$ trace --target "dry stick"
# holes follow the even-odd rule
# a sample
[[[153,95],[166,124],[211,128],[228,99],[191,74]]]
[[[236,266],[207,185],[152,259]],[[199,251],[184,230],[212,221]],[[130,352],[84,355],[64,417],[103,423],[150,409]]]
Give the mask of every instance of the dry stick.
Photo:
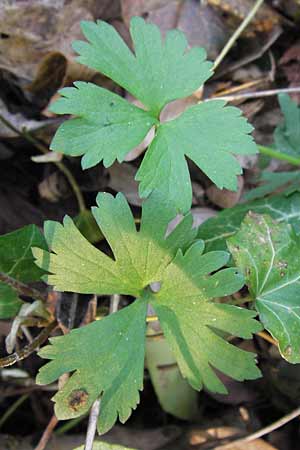
[[[214,99],[219,99],[228,101],[232,101],[244,99],[258,98],[263,97],[276,95],[282,93],[296,93],[300,92],[300,86],[298,87],[294,87],[278,89],[265,90],[254,92],[244,93],[233,95],[218,96],[214,96]],[[209,101],[212,99],[207,99],[204,101]]]
[[[99,417],[101,400],[97,399],[93,404],[90,412],[88,425],[85,444],[84,450],[93,450],[93,444],[96,432],[98,417]],[[111,296],[109,314],[112,314],[118,311],[118,308],[120,300],[120,295],[115,294]]]
[[[40,300],[44,302],[46,302],[47,298],[47,296],[43,293],[38,290],[31,287],[13,278],[2,272],[0,272],[0,280],[11,287],[21,295],[22,295],[33,298],[35,300]]]
[[[2,358],[0,358],[0,368],[11,366],[17,362],[22,360],[26,358],[35,351],[36,351],[38,347],[46,341],[51,333],[57,326],[57,321],[53,321],[46,327],[45,327],[37,337],[35,337],[31,343],[25,346],[21,350],[10,355]]]
[[[270,433],[286,424],[287,423],[300,415],[300,407],[290,413],[266,427],[261,429],[254,433],[243,438],[235,440],[227,444],[216,447],[216,449],[215,450],[231,449],[234,445],[250,442]]]
[[[214,63],[213,69],[215,70],[230,50],[236,41],[255,15],[259,8],[262,4],[264,0],[257,0],[253,7],[240,25],[233,34],[224,47],[216,59]]]
[[[86,207],[84,199],[80,189],[75,178],[69,169],[62,162],[58,161],[52,162],[57,166],[60,171],[64,174],[68,181],[70,185],[77,200],[79,211],[82,212],[86,210]],[[50,152],[47,146],[36,139],[31,135],[28,131],[24,130],[21,131],[18,129],[0,114],[0,121],[2,121],[4,125],[10,129],[14,132],[19,136],[25,139],[36,147],[41,153],[46,154]]]
[[[58,420],[55,415],[53,415],[44,431],[42,436],[38,444],[35,448],[35,450],[44,450],[52,434],[52,433],[58,422]]]

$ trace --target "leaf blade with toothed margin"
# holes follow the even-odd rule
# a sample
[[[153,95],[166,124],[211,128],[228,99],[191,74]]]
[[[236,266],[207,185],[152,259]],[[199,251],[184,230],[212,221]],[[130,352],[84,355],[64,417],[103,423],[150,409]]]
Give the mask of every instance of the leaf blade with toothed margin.
[[[75,226],[71,218],[65,217],[63,226],[56,222],[45,222],[45,234],[51,253],[40,249],[32,249],[39,266],[50,273],[46,278],[48,283],[54,285],[58,290],[84,293],[111,294],[118,293],[136,296],[151,282],[159,279],[162,271],[175,255],[178,248],[187,246],[195,236],[196,231],[192,229],[192,216],[188,214],[169,236],[165,237],[168,224],[175,214],[174,208],[169,205],[167,201],[153,194],[144,203],[140,231],[136,230],[134,219],[129,206],[124,196],[119,193],[115,198],[111,194],[101,193],[97,198],[98,207],[93,208],[93,214],[100,228],[110,245],[115,258],[113,259],[97,249],[84,238]]]
[[[62,337],[50,338],[51,345],[46,346],[40,351],[39,356],[53,360],[41,368],[37,378],[37,384],[47,384],[59,378],[63,373],[76,371],[60,391],[54,396],[56,416],[60,419],[67,419],[77,417],[87,412],[95,400],[102,394],[101,401],[101,407],[98,424],[99,433],[103,434],[113,426],[118,416],[122,422],[126,421],[139,402],[139,392],[143,387],[143,379],[147,302],[143,299],[139,299],[125,309],[78,329],[74,330]]]
[[[200,389],[204,386],[213,392],[226,393],[226,389],[213,370],[212,366],[217,369],[237,380],[252,379],[256,378],[261,374],[255,363],[255,355],[250,352],[246,352],[228,343],[214,331],[218,330],[244,338],[249,338],[262,327],[253,318],[257,313],[227,304],[218,304],[211,301],[215,297],[227,295],[235,292],[243,286],[243,276],[234,269],[224,269],[209,277],[208,274],[219,269],[227,262],[229,255],[225,252],[213,252],[202,255],[204,243],[198,242],[191,247],[184,255],[179,251],[175,259],[166,269],[161,290],[152,296],[152,303],[160,321],[164,333],[175,355],[181,371],[183,375],[195,389]]]
[[[91,83],[81,82],[75,82],[73,87],[65,88],[60,91],[62,97],[51,107],[52,111],[58,114],[71,114],[77,116],[65,122],[58,129],[51,143],[51,149],[73,156],[84,155],[82,159],[82,167],[86,169],[93,166],[102,161],[105,167],[109,167],[117,159],[120,163],[131,149],[140,144],[152,126],[158,121],[145,111],[131,104],[118,95]]]
[[[284,224],[275,223],[270,217],[249,213],[242,224],[240,231],[227,241],[235,262],[245,275],[248,287],[255,302],[255,306],[265,327],[279,343],[280,352],[285,359],[292,363],[300,363],[300,336],[298,331],[300,324],[300,243],[291,228]]]
[[[233,190],[237,188],[237,175],[241,173],[241,167],[232,154],[256,154],[257,149],[252,137],[248,134],[253,129],[241,115],[240,110],[234,107],[226,107],[225,102],[217,100],[202,103],[189,108],[178,118],[161,125],[158,130],[157,134],[145,156],[135,178],[140,182],[139,190],[142,197],[146,197],[153,189],[157,189],[170,199],[177,207],[178,211],[185,212],[190,208],[192,197],[191,182],[185,156],[189,158],[220,188],[225,188]]]
[[[166,33],[166,37],[163,44],[159,28],[152,24],[147,24],[141,17],[132,17],[130,27],[130,31],[134,46],[135,54],[132,53],[114,28],[105,22],[99,21],[95,24],[91,22],[83,22],[81,28],[88,42],[74,42],[73,47],[79,55],[78,60],[79,62],[103,73],[124,88],[143,103],[156,117],[162,108],[171,101],[190,95],[204,83],[211,75],[212,63],[206,61],[206,50],[195,47],[189,50],[187,41],[183,33],[178,30],[172,30]]]

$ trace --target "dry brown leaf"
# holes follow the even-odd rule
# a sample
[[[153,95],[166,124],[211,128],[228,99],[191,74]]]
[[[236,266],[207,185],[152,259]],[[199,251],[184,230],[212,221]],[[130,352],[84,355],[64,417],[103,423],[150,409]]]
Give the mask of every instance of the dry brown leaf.
[[[222,208],[230,208],[236,205],[239,201],[241,197],[243,191],[244,181],[242,176],[238,176],[238,191],[232,191],[225,189],[220,189],[214,185],[211,185],[208,189],[207,187],[206,193],[209,199],[216,205]]]

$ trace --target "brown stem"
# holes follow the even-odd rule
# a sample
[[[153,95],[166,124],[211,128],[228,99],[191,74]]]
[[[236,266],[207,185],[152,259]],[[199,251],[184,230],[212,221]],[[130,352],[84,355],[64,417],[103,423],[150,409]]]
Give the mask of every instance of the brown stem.
[[[0,368],[11,366],[17,362],[26,358],[30,355],[42,344],[47,340],[52,331],[56,328],[57,324],[56,320],[51,322],[48,326],[44,328],[38,336],[34,338],[32,342],[27,345],[22,349],[8,356],[4,357],[0,359]]]
[[[27,285],[13,278],[2,272],[0,272],[0,281],[1,281],[7,284],[20,294],[25,296],[30,297],[36,300],[40,300],[44,302],[46,302],[47,298],[47,296],[43,293],[38,290]]]
[[[58,420],[55,415],[53,415],[44,431],[42,436],[38,444],[35,448],[35,450],[44,450],[47,445],[47,444],[51,437],[53,431],[58,423]]]

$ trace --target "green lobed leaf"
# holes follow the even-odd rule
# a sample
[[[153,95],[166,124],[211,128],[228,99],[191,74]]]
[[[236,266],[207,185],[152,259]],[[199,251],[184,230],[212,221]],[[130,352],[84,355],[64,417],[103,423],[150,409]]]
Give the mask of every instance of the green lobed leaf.
[[[250,134],[252,128],[241,115],[241,111],[233,107],[225,107],[225,101],[217,100],[198,104],[187,109],[180,117],[164,124],[159,127],[157,134],[145,156],[136,177],[140,182],[140,196],[145,197],[155,188],[159,190],[177,206],[179,211],[185,212],[190,207],[192,199],[191,183],[187,164],[185,160],[185,155],[190,159],[220,188],[236,190],[237,186],[237,175],[241,173],[241,167],[232,154],[252,154],[258,152]]]
[[[212,369],[214,367],[238,379],[251,379],[260,374],[255,365],[255,355],[236,348],[218,335],[218,330],[238,336],[248,338],[261,327],[253,318],[256,313],[233,306],[213,303],[214,298],[231,294],[243,286],[243,277],[234,269],[218,270],[227,262],[229,254],[225,252],[214,252],[202,255],[204,244],[198,241],[190,247],[195,235],[190,214],[183,218],[172,233],[166,235],[167,226],[175,211],[155,192],[143,204],[141,224],[138,232],[131,212],[123,195],[99,194],[98,207],[93,209],[93,213],[114,255],[113,259],[91,245],[79,232],[69,217],[64,222],[64,226],[53,222],[46,223],[45,234],[52,253],[37,249],[33,250],[39,266],[49,271],[48,282],[60,290],[69,290],[83,293],[110,294],[117,293],[131,295],[139,299],[128,307],[100,321],[74,331],[63,337],[53,338],[50,345],[41,351],[41,356],[53,360],[41,369],[38,383],[50,383],[65,372],[75,372],[61,391],[55,396],[57,417],[62,418],[74,417],[87,411],[95,399],[102,394],[99,428],[102,433],[112,426],[118,416],[125,422],[138,400],[138,391],[142,386],[145,325],[145,316],[148,302],[153,305],[182,373],[193,387],[200,389],[203,385],[216,392],[225,392],[225,388]],[[158,293],[151,292],[149,284],[160,281],[162,287]],[[220,354],[225,354],[227,362],[221,361]]]
[[[212,272],[217,271],[228,261],[229,255],[225,252],[213,252],[202,255],[204,247],[203,242],[198,241],[183,255],[180,250],[172,263],[167,267],[163,277],[161,290],[153,296],[152,304],[157,314],[166,337],[176,358],[183,376],[187,378],[192,387],[199,390],[204,386],[212,392],[227,393],[226,388],[215,373],[214,368],[237,380],[253,379],[260,376],[260,372],[255,363],[255,355],[250,352],[246,352],[229,343],[218,334],[216,330],[244,338],[251,338],[253,333],[261,329],[261,325],[252,318],[257,314],[251,311],[227,304],[220,304],[210,301],[217,297],[229,295],[238,290],[244,285],[243,278],[235,268],[222,270],[213,275],[207,276]]]
[[[54,396],[56,416],[60,419],[67,419],[77,417],[88,411],[96,399],[102,394],[101,401],[101,409],[98,424],[99,433],[105,433],[113,426],[118,416],[123,424],[139,402],[139,392],[143,387],[143,380],[147,302],[143,299],[139,299],[125,309],[78,329],[72,331],[67,335],[50,339],[51,344],[43,348],[39,353],[41,357],[53,360],[40,369],[37,379],[37,384],[48,384],[52,382],[65,372],[75,372],[60,391]]]
[[[219,250],[227,250],[226,239],[233,235],[239,230],[241,222],[249,211],[255,212],[261,214],[269,214],[277,223],[291,224],[294,228],[296,233],[300,235],[300,193],[295,193],[289,196],[281,195],[274,196],[259,200],[243,204],[236,205],[235,207],[226,209],[222,211],[216,216],[207,220],[198,228],[197,237],[204,240],[206,251]]]
[[[158,201],[157,195],[153,195],[144,203],[140,231],[136,230],[135,222],[129,206],[124,196],[120,193],[114,198],[111,194],[101,193],[97,196],[98,207],[92,209],[93,214],[103,234],[109,243],[114,255],[113,259],[97,249],[84,238],[69,217],[65,217],[63,225],[59,223],[50,221],[45,223],[45,236],[52,253],[37,249],[32,250],[39,266],[50,273],[45,279],[58,290],[85,293],[111,294],[118,293],[139,296],[145,287],[151,282],[160,279],[162,271],[175,255],[178,248],[187,246],[195,236],[196,231],[191,229],[192,223],[192,217],[189,213],[170,235],[165,239],[168,224],[174,216],[174,210],[162,199]]]
[[[130,103],[118,95],[91,83],[81,82],[74,82],[75,87],[65,88],[60,91],[62,97],[51,107],[52,111],[58,114],[71,114],[77,117],[63,123],[57,131],[52,141],[50,148],[72,156],[84,155],[82,159],[82,168],[86,169],[95,165],[103,160],[104,167],[109,167],[117,159],[120,163],[129,151],[140,143],[153,125],[157,123],[156,119],[146,112]]]
[[[292,363],[300,363],[300,335],[299,331],[300,323],[300,241],[286,224],[275,223],[270,217],[249,213],[242,224],[240,231],[227,241],[230,250],[237,265],[243,272],[251,295],[255,301],[255,306],[259,314],[261,321],[274,338],[278,340],[280,352],[285,359]]]
[[[27,283],[39,280],[44,271],[37,267],[31,252],[31,246],[38,246],[46,250],[47,246],[44,237],[36,225],[29,225],[13,232],[0,236],[0,271],[10,277],[22,282]],[[9,318],[16,315],[22,303],[15,290],[1,281],[0,286],[0,318]]]
[[[80,55],[79,61],[107,75],[130,92],[143,103],[147,111],[136,107],[117,95],[90,83],[76,82],[74,88],[66,88],[61,91],[63,97],[52,106],[52,111],[61,114],[71,114],[76,116],[60,126],[51,144],[51,149],[73,156],[83,155],[82,162],[83,168],[89,168],[102,161],[105,167],[111,166],[116,159],[121,162],[129,151],[140,143],[151,128],[155,125],[157,131],[156,136],[147,152],[136,178],[140,182],[140,195],[145,198],[155,189],[167,196],[180,212],[184,213],[190,209],[192,197],[191,182],[185,156],[194,161],[219,188],[237,189],[236,175],[241,173],[241,167],[233,155],[256,153],[257,149],[249,133],[253,129],[241,115],[241,111],[233,107],[224,107],[225,103],[219,100],[211,101],[196,105],[186,110],[182,116],[172,121],[162,124],[158,120],[161,109],[170,101],[190,95],[211,76],[211,63],[205,61],[205,50],[197,48],[187,50],[187,42],[183,33],[177,30],[168,31],[163,42],[158,28],[152,24],[146,24],[142,18],[132,18],[131,23],[131,34],[134,45],[135,54],[130,50],[113,27],[104,22],[83,22],[82,27],[83,33],[89,42],[75,42],[74,47]]]
[[[130,25],[130,32],[132,39],[135,53],[133,54],[113,26],[101,21],[94,22],[82,22],[81,29],[86,38],[89,42],[75,42],[72,47],[79,54],[78,61],[87,66],[103,73],[124,88],[143,103],[149,109],[153,115],[157,116],[163,107],[170,101],[188,96],[201,86],[211,75],[212,63],[206,61],[206,53],[204,49],[196,47],[188,50],[188,43],[184,34],[178,30],[172,30],[167,32],[163,43],[159,28],[153,24],[147,24],[141,17],[132,17]]]
[[[300,171],[296,170],[297,171],[281,172],[275,172],[263,171],[259,179],[259,183],[263,183],[255,188],[250,190],[243,196],[243,200],[249,201],[263,197],[274,192],[279,189],[282,191],[284,190],[284,194],[287,195],[300,190]]]

